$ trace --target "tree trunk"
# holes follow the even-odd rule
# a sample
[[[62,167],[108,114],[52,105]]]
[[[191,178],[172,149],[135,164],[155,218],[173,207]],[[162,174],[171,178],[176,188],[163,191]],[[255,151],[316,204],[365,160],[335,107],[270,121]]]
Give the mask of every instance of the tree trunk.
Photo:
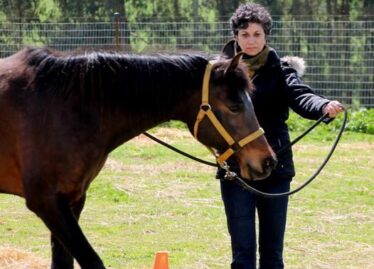
[[[238,0],[217,0],[218,19],[221,20],[227,20],[233,13],[237,8],[239,5],[240,1]]]

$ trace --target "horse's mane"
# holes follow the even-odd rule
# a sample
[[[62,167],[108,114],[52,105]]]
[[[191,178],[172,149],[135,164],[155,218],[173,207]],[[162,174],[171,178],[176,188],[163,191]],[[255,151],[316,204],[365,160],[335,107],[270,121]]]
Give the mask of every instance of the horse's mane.
[[[125,105],[130,108],[141,105],[135,100],[141,100],[143,106],[160,107],[168,101],[178,100],[188,90],[201,88],[204,69],[208,60],[206,56],[201,54],[188,54],[168,55],[164,54],[142,55],[102,52],[76,53],[67,53],[53,51],[46,48],[27,48],[25,52],[27,65],[34,69],[34,75],[32,88],[37,91],[48,91],[65,97],[78,95],[82,99],[89,103],[106,102],[116,102],[120,105]]]

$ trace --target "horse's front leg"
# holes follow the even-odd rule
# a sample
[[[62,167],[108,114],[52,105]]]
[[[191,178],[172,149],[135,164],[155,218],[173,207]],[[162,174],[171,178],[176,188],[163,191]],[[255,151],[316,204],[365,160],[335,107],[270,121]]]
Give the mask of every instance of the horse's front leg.
[[[66,249],[56,237],[55,238],[52,233],[51,238],[52,261],[51,269],[73,269],[74,267],[74,260],[72,255]],[[84,206],[86,196],[84,195],[78,202],[73,204],[71,208],[74,215],[77,221],[79,221],[79,218]]]
[[[25,195],[27,207],[39,216],[50,230],[53,235],[78,262],[82,269],[105,269],[104,265],[99,257],[93,249],[87,240],[79,226],[77,221],[69,205],[69,201],[65,195],[56,193],[56,189],[41,179],[32,178],[24,179],[25,189]]]

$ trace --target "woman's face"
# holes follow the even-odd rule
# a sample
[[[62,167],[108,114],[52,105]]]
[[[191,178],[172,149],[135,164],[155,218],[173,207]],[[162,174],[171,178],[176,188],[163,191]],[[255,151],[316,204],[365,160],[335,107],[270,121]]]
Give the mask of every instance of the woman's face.
[[[249,55],[250,56],[254,56],[261,52],[266,44],[266,40],[265,33],[263,29],[261,24],[255,23],[249,23],[247,28],[245,29],[239,29],[238,34],[235,38],[242,51]]]

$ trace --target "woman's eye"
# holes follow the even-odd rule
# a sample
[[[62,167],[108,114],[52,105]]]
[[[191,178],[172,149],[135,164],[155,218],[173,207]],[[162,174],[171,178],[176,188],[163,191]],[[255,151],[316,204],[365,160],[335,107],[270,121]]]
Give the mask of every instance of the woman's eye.
[[[233,105],[229,107],[230,111],[234,113],[238,113],[242,111],[244,106],[243,104],[236,104],[234,105]]]

